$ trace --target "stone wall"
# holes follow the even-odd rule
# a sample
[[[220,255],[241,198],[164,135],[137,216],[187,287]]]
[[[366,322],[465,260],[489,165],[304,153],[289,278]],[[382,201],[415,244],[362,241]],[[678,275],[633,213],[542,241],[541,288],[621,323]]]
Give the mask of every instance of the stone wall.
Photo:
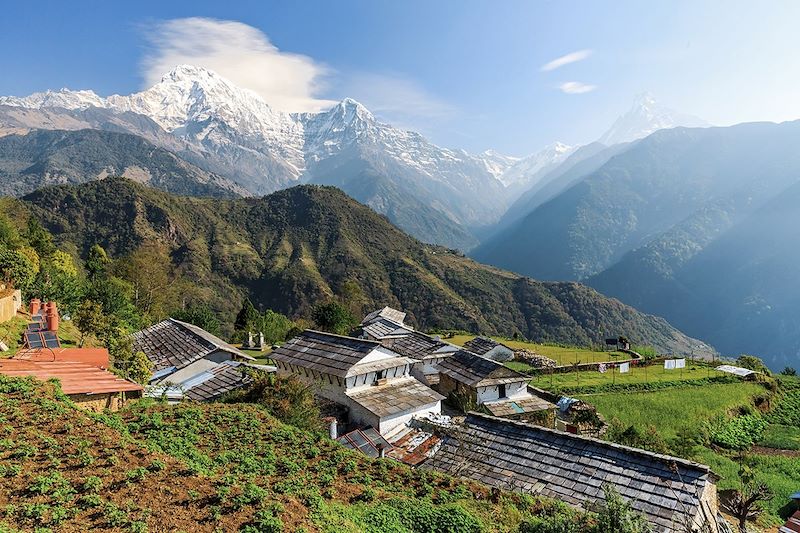
[[[124,393],[119,392],[115,393],[87,394],[72,394],[68,396],[78,407],[87,410],[97,412],[101,412],[105,409],[116,411],[122,408],[126,400],[135,398],[141,395],[138,393]]]

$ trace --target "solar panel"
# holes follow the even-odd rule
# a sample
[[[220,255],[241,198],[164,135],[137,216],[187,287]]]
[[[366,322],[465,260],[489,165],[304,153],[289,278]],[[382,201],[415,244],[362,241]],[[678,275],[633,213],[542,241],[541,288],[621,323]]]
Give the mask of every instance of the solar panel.
[[[46,331],[41,334],[44,340],[44,345],[49,348],[60,348],[60,343],[56,333],[51,331]]]
[[[32,333],[41,331],[42,327],[41,324],[37,323],[29,323],[27,327],[27,331]]]
[[[26,338],[27,344],[29,348],[40,348],[44,347],[44,343],[42,338],[39,333],[27,333]]]

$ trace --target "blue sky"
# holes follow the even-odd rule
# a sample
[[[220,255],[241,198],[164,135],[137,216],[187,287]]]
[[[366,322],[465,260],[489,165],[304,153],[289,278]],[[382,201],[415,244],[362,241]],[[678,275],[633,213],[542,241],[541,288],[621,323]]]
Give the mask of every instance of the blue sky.
[[[49,88],[90,88],[102,95],[132,92],[141,89],[173,60],[207,61],[227,76],[285,107],[309,109],[349,95],[365,104],[384,120],[423,132],[437,144],[477,151],[492,148],[514,155],[526,155],[551,142],[586,143],[598,138],[641,92],[650,91],[661,103],[719,125],[755,120],[788,120],[800,118],[800,31],[800,2],[686,1],[553,2],[517,1],[373,1],[339,2],[330,0],[315,2],[88,2],[21,2],[4,6],[0,29],[0,94],[22,95]],[[570,54],[578,60],[545,71],[542,66]],[[203,37],[197,37],[197,16],[203,24]]]

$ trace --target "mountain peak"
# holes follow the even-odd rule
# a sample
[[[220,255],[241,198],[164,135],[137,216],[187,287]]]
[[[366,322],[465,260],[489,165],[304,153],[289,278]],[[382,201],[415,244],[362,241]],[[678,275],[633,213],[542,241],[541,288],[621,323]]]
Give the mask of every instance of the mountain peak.
[[[186,80],[190,80],[195,81],[200,78],[224,80],[222,77],[212,70],[202,67],[185,64],[181,64],[176,66],[171,70],[162,76],[161,82],[172,82]]]
[[[648,136],[658,130],[679,127],[705,127],[710,124],[697,117],[679,112],[661,105],[651,93],[647,92],[638,95],[634,100],[632,107],[615,121],[611,128],[604,133],[599,142],[607,146],[634,141]]]

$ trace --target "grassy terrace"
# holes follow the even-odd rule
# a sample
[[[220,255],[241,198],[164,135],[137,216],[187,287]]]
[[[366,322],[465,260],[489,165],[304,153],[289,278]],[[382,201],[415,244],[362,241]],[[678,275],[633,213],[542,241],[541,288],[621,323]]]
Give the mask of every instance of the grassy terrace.
[[[601,373],[597,371],[590,371],[572,372],[548,375],[538,375],[531,380],[531,384],[537,387],[554,391],[580,391],[580,388],[608,385],[617,385],[655,383],[672,383],[727,376],[722,372],[718,371],[706,365],[694,364],[696,365],[687,364],[687,368],[680,370],[664,370],[663,365],[653,365],[647,366],[631,366],[630,372],[622,374],[616,369]],[[510,362],[508,366],[524,372],[525,370],[516,368],[516,362]]]
[[[567,347],[521,341],[508,340],[500,338],[494,339],[505,344],[513,349],[528,349],[555,360],[561,366],[569,365],[577,362],[582,363],[604,362],[622,359],[628,359],[630,356],[621,352],[615,351],[598,351],[587,348]],[[445,340],[459,346],[476,337],[473,335],[457,335],[453,337]]]
[[[770,527],[783,523],[790,507],[788,496],[797,490],[800,477],[800,458],[770,453],[763,453],[758,449],[742,452],[724,450],[707,443],[709,428],[721,418],[735,418],[742,409],[752,409],[754,399],[765,392],[764,387],[757,383],[735,382],[722,384],[705,384],[701,386],[678,385],[660,390],[641,392],[621,391],[576,395],[595,405],[600,413],[610,422],[625,427],[633,426],[644,432],[652,431],[665,443],[668,452],[709,465],[721,478],[717,485],[720,492],[740,486],[739,463],[747,464],[756,474],[756,480],[767,484],[776,495],[766,504],[766,513],[758,520],[761,527]],[[763,416],[770,423],[760,445],[769,446],[791,444],[799,436],[792,425],[799,416],[791,410],[792,403],[799,400],[790,390],[774,410]],[[799,380],[797,392],[800,393]]]

